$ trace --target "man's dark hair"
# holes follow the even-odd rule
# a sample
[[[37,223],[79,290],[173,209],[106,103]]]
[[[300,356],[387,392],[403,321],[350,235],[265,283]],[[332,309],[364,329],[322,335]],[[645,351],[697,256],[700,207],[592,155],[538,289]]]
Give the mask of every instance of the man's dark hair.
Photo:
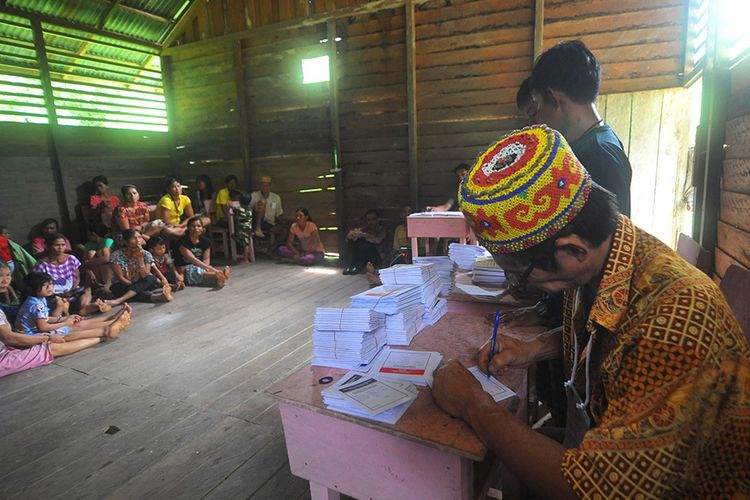
[[[562,237],[575,234],[594,247],[599,246],[611,235],[615,232],[619,218],[619,211],[615,196],[611,193],[597,184],[592,182],[591,190],[587,201],[579,213],[565,226],[551,238],[526,250],[510,255],[515,260],[526,265],[533,263],[535,267],[547,270],[555,270],[556,266],[554,257],[556,240]]]
[[[469,171],[470,170],[470,166],[469,165],[465,163],[462,163],[453,168],[453,173],[456,174],[457,174],[459,170],[465,170]]]
[[[92,184],[97,184],[95,183],[100,182],[106,185],[109,185],[109,182],[106,176],[102,175],[99,175],[92,178]]]
[[[523,111],[526,105],[532,102],[532,94],[531,77],[527,77],[520,85],[516,95],[516,105],[519,110]]]
[[[46,218],[41,222],[40,227],[43,227],[54,223],[57,228],[59,229],[59,224],[57,220],[53,218]]]
[[[36,271],[32,271],[23,279],[27,287],[28,293],[29,295],[36,296],[39,294],[44,285],[48,283],[54,283],[54,278],[50,275],[46,273]]]
[[[531,89],[537,91],[547,99],[549,90],[552,89],[564,92],[573,101],[580,104],[594,103],[598,95],[601,76],[601,68],[595,56],[580,40],[572,40],[559,43],[542,54],[537,60],[531,73]]]
[[[231,181],[239,182],[238,181],[238,179],[236,175],[231,174],[225,177],[225,183],[227,183],[227,184]]]

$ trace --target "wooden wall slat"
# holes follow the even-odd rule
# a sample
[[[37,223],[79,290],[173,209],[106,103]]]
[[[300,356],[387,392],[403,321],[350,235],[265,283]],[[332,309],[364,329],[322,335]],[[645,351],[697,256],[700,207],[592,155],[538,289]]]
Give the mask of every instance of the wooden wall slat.
[[[718,221],[718,246],[723,252],[737,260],[745,267],[750,267],[750,233],[741,230],[733,227],[725,222]]]
[[[722,187],[724,190],[743,193],[750,194],[750,158],[740,158],[736,159],[729,159],[724,161],[723,172],[723,183]]]

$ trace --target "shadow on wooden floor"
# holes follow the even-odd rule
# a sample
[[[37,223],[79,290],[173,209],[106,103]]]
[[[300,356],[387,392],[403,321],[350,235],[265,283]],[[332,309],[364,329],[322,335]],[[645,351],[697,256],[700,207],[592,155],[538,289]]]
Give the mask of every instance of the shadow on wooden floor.
[[[306,482],[290,474],[276,403],[262,390],[311,359],[312,319],[316,306],[346,306],[350,296],[367,288],[364,276],[342,276],[339,269],[327,267],[305,269],[261,260],[253,264],[233,268],[231,283],[222,291],[194,288],[179,292],[172,303],[163,305],[135,304],[132,325],[116,340],[57,361],[52,365],[0,379],[0,457],[0,498],[211,498],[293,499],[310,497]]]

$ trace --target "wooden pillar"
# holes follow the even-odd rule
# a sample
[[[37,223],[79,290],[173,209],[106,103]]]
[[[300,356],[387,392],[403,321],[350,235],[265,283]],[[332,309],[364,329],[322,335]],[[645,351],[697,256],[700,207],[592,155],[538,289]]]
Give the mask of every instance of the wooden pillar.
[[[405,4],[406,18],[406,53],[407,99],[408,138],[409,152],[409,173],[410,197],[413,210],[420,211],[418,156],[418,133],[416,91],[415,45],[415,8],[413,3],[410,1]]]
[[[71,222],[61,160],[57,139],[58,123],[46,51],[41,22],[37,19],[30,19],[35,48],[39,62],[40,79],[42,86],[45,105],[48,117],[48,142],[50,159],[61,219],[64,227],[70,228]]]
[[[544,0],[535,0],[534,38],[534,61],[543,53],[544,30]]]
[[[346,258],[347,245],[345,235],[344,190],[344,172],[342,167],[339,116],[339,102],[337,77],[336,24],[336,19],[329,19],[326,23],[327,43],[329,62],[329,79],[330,123],[333,152],[332,153],[333,163],[331,171],[334,175],[335,187],[335,202],[338,231],[338,245],[340,256]]]
[[[717,244],[717,231],[720,212],[720,192],[724,155],[723,145],[727,116],[727,97],[730,93],[729,65],[718,46],[719,18],[718,6],[716,2],[709,4],[707,44],[701,101],[701,117],[696,139],[696,160],[694,176],[695,190],[695,214],[693,222],[693,238],[705,249],[713,251]]]
[[[162,84],[164,93],[166,108],[168,129],[167,136],[167,141],[169,149],[170,167],[171,174],[176,175],[181,179],[180,164],[177,155],[176,123],[174,109],[174,100],[172,80],[173,74],[171,56],[161,56],[162,78]]]
[[[237,100],[237,105],[239,112],[239,125],[242,147],[243,175],[245,182],[245,187],[248,191],[252,189],[251,153],[250,148],[250,138],[249,115],[247,104],[247,92],[244,74],[244,66],[242,50],[242,40],[236,40],[234,46],[234,71]]]

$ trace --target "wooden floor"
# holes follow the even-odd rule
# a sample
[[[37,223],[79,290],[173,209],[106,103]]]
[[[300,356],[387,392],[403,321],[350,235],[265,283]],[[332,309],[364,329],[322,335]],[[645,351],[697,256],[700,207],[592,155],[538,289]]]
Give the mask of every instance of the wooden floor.
[[[229,285],[221,291],[194,288],[178,293],[173,303],[163,305],[135,304],[132,325],[116,340],[56,361],[51,365],[0,379],[0,498],[98,498],[225,499],[229,498],[276,499],[309,498],[307,482],[290,475],[277,407],[263,389],[311,359],[312,319],[316,306],[347,306],[349,296],[368,288],[364,276],[343,276],[337,268],[319,267],[308,269],[261,260],[253,264],[235,267]]]

